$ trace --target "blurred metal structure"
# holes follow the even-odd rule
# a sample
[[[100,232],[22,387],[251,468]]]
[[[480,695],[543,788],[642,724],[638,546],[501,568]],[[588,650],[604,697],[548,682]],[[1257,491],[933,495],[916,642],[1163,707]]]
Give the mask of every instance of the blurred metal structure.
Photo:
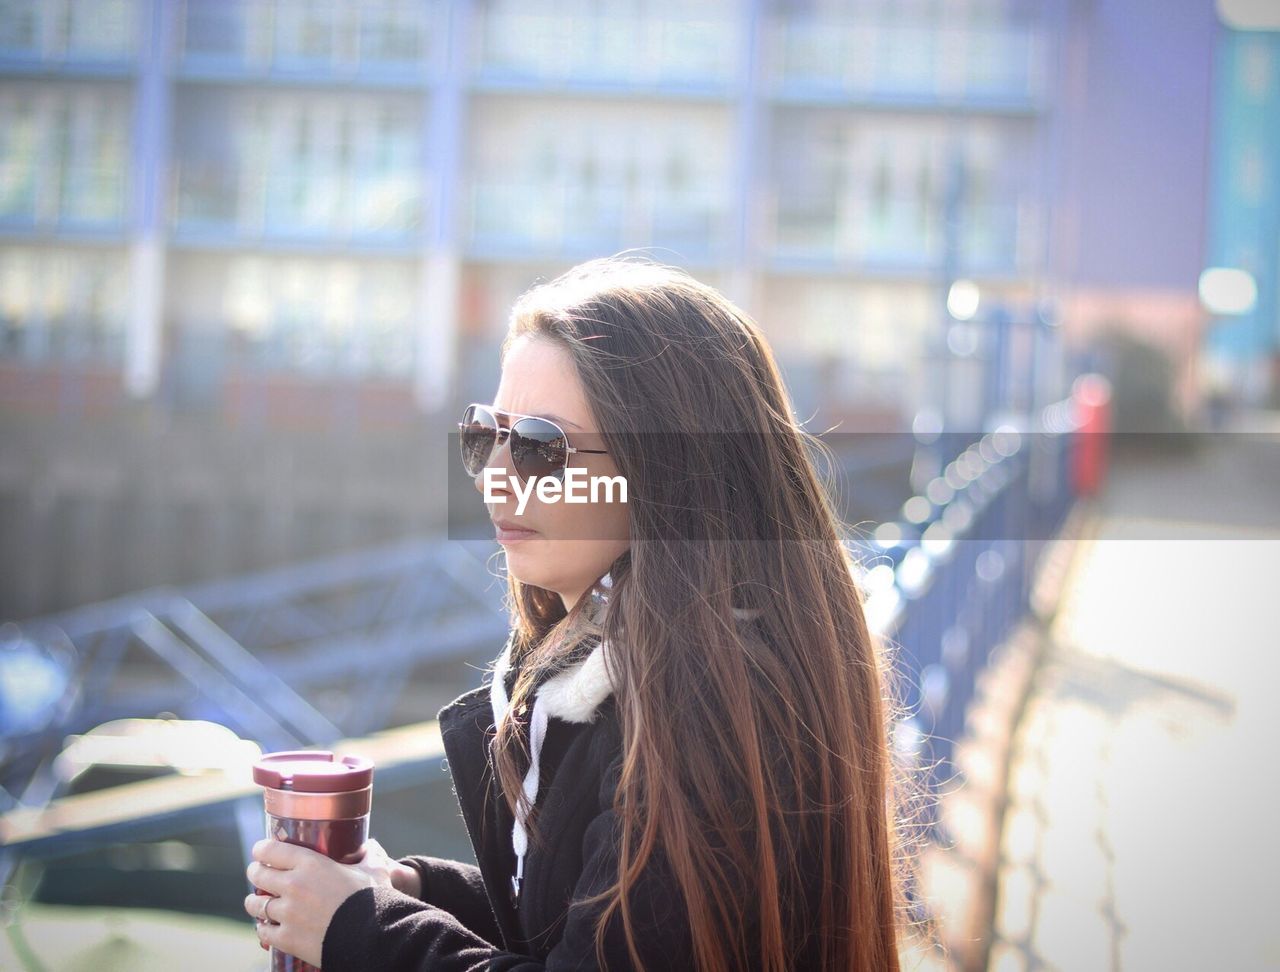
[[[0,785],[7,805],[40,806],[54,794],[52,763],[66,734],[83,732],[112,719],[168,712],[182,718],[215,720],[270,750],[321,746],[383,728],[408,677],[418,665],[478,654],[485,657],[507,626],[499,609],[500,582],[462,544],[437,541],[408,543],[326,559],[183,590],[161,588],[12,626],[9,644],[44,645],[65,671],[65,690],[50,702],[43,725],[31,720],[5,742],[6,758],[0,766]],[[346,700],[336,712],[322,712],[316,701],[338,686]]]
[[[247,862],[252,844],[264,835],[262,791],[251,779],[248,763],[240,763],[224,771],[141,779],[112,787],[107,801],[100,790],[61,798],[51,808],[21,807],[0,815],[0,881],[7,881],[23,858],[44,862],[94,854],[119,844],[156,844],[203,829],[219,831]],[[443,746],[434,723],[385,730],[369,736],[341,740],[342,752],[358,752],[375,761],[380,804],[397,792],[432,780],[427,771],[443,769]],[[451,819],[415,821],[415,830],[423,837],[450,827]],[[448,792],[448,778],[439,773],[436,777]],[[441,840],[447,846],[447,832]]]

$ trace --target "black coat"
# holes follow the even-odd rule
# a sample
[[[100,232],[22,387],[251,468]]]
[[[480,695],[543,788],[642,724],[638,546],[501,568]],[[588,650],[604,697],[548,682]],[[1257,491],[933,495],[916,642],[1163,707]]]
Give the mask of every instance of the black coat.
[[[556,678],[558,693],[539,687],[541,697],[555,699],[541,753],[535,829],[544,841],[530,844],[518,906],[512,901],[512,816],[498,790],[488,755],[495,722],[487,685],[464,694],[440,710],[438,716],[447,763],[461,811],[479,866],[428,856],[403,858],[422,874],[421,900],[391,889],[367,888],[350,895],[335,912],[323,940],[322,963],[325,972],[356,970],[466,972],[600,969],[595,953],[594,920],[604,905],[583,906],[575,901],[611,887],[617,877],[619,824],[612,806],[621,768],[621,730],[611,689],[591,681],[591,666],[583,665]],[[645,969],[690,972],[694,967],[689,927],[676,882],[659,851],[654,853],[630,899],[637,941]],[[605,969],[633,969],[617,912],[605,932]],[[818,968],[814,958],[798,954],[795,968]]]

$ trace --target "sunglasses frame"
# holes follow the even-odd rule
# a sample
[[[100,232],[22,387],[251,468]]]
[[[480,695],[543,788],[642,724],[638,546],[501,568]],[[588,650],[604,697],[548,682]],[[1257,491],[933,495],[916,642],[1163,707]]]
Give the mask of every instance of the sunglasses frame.
[[[483,409],[492,414],[496,422],[504,415],[508,421],[507,426],[497,425],[494,443],[485,461],[486,467],[494,455],[509,438],[515,426],[520,420],[533,419],[543,422],[553,427],[564,441],[564,464],[552,475],[556,478],[562,480],[571,455],[579,453],[588,454],[608,454],[607,450],[588,449],[571,446],[567,431],[557,422],[543,416],[524,413],[516,413],[497,409],[491,405],[480,403],[470,403],[464,409],[464,413],[473,408]],[[459,420],[460,446],[461,452],[461,437],[464,432],[465,423]],[[515,473],[524,481],[528,478],[516,468]],[[512,460],[514,469],[514,455]]]

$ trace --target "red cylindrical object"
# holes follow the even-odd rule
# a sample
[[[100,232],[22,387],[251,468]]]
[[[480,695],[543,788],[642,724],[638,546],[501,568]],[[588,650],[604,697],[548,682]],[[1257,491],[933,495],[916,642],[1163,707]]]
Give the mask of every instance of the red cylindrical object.
[[[1078,419],[1072,470],[1074,492],[1081,496],[1093,496],[1099,492],[1105,479],[1107,468],[1107,444],[1110,422],[1111,387],[1109,381],[1102,375],[1090,373],[1078,377],[1073,384],[1072,392]]]
[[[371,806],[373,763],[356,755],[338,758],[330,751],[288,751],[264,755],[253,768],[254,781],[264,787],[266,833],[274,839],[309,847],[341,863],[352,864],[364,858]],[[271,972],[320,972],[316,967],[278,949],[271,948]]]

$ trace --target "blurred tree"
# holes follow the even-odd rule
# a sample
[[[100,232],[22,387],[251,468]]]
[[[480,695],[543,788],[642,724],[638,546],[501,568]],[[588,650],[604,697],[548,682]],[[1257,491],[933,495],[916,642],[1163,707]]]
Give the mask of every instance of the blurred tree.
[[[1127,449],[1171,451],[1189,448],[1196,436],[1184,434],[1190,430],[1174,405],[1175,365],[1165,349],[1136,335],[1123,321],[1113,321],[1104,325],[1096,339],[1099,367],[1112,383],[1111,427],[1113,431],[1126,434],[1118,438],[1116,446]]]

